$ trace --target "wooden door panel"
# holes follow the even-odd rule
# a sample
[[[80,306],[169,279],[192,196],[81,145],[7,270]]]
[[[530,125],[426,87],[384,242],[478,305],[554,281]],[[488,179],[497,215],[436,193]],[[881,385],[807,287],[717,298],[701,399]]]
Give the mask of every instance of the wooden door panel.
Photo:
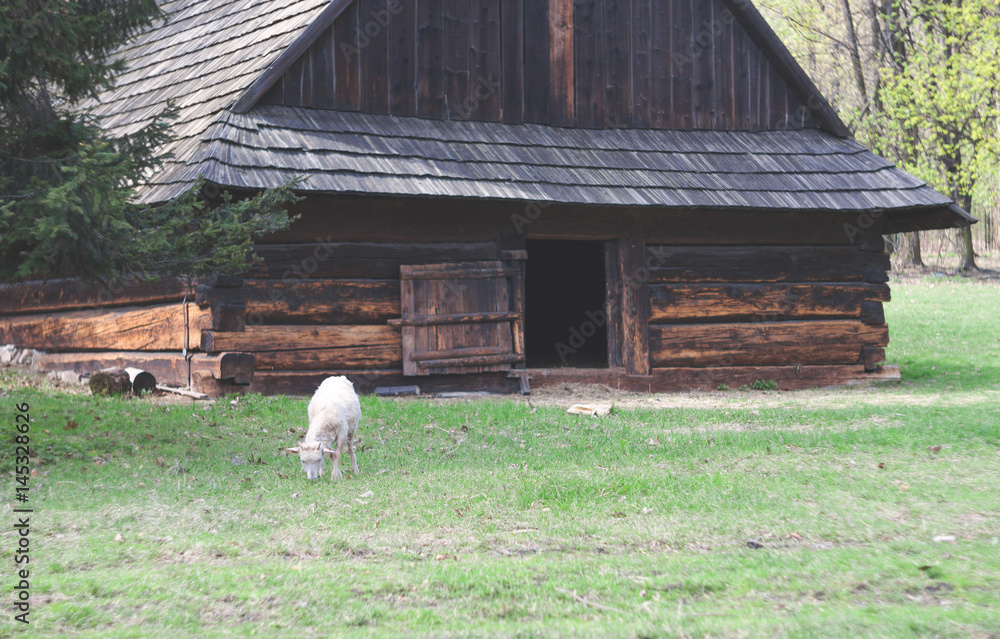
[[[402,319],[392,322],[401,326],[404,375],[452,374],[510,371],[512,364],[523,362],[523,352],[516,352],[513,334],[524,320],[521,311],[511,307],[511,286],[520,286],[520,270],[492,261],[441,264],[405,265],[401,267],[401,293]]]

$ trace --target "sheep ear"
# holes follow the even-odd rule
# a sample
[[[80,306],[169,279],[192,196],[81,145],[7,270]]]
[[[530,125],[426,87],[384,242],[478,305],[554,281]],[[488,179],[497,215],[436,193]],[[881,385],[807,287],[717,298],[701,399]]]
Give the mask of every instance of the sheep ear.
[[[324,446],[322,449],[323,453],[332,454],[334,454],[335,451],[332,449]]]
[[[285,451],[289,453],[293,453],[298,454],[300,449],[298,448],[300,447],[295,447],[293,448],[286,448]]]

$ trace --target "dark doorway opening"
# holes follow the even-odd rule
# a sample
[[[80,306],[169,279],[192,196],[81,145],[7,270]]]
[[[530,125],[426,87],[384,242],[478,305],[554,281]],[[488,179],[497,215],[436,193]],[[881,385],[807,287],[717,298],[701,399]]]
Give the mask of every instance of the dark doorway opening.
[[[572,367],[583,368],[604,368],[608,366],[604,242],[594,242],[550,240],[526,240],[526,248],[528,255],[525,284],[525,347],[526,365],[530,368]]]

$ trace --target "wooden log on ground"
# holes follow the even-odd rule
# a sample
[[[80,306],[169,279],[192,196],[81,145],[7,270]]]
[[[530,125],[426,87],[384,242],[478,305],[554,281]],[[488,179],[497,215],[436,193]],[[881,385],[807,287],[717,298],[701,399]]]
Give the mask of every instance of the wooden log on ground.
[[[708,282],[731,283],[758,282],[885,282],[883,278],[890,265],[888,254],[863,251],[855,247],[778,246],[741,246],[735,247],[658,245],[647,247],[647,262],[650,283],[691,283]]]
[[[766,318],[772,320],[822,318],[846,318],[855,319],[867,317],[865,310],[874,311],[875,305],[881,310],[881,300],[889,301],[889,287],[883,284],[845,283],[790,284],[786,283],[754,284],[664,284],[650,285],[651,323],[686,323],[694,321],[736,321]],[[884,315],[881,320],[867,323],[884,323]]]
[[[132,393],[132,384],[130,375],[125,369],[119,368],[112,368],[104,370],[93,372],[88,383],[92,394],[98,396],[120,396]]]
[[[388,319],[400,316],[400,287],[397,270],[395,279],[371,280],[247,280],[245,287],[247,322],[251,325],[328,324],[385,324]]]
[[[888,327],[865,324],[861,321],[843,320],[820,320],[812,321],[665,325],[661,324],[650,326],[652,363],[654,367],[704,367],[735,366],[853,364],[857,364],[862,345],[874,345],[884,347],[889,342]]]
[[[41,281],[29,281],[10,284],[0,284],[0,315],[28,313],[44,313],[94,308],[182,302],[186,288],[182,281],[173,279],[148,282],[112,282],[108,284],[96,283],[92,285],[76,279],[54,279]]]
[[[137,368],[128,367],[123,370],[128,374],[131,384],[131,389],[134,395],[140,395],[144,393],[151,393],[156,389],[157,383],[155,376],[148,372]]]
[[[38,353],[32,364],[32,370],[40,372],[71,370],[81,374],[88,374],[104,369],[134,367],[151,373],[158,383],[185,387],[188,383],[188,363],[183,354],[178,352],[84,352],[80,353]],[[254,355],[250,353],[223,353],[211,355],[200,353],[190,354],[190,364],[192,371],[203,371],[220,380],[229,380],[238,384],[250,384],[254,373]]]
[[[164,351],[198,347],[200,330],[210,328],[211,313],[191,303],[187,305],[189,340],[185,334],[185,308],[179,304],[156,306],[17,316],[0,318],[0,343],[12,343],[19,346],[58,352],[87,351]]]
[[[245,332],[234,333],[207,331],[202,332],[202,345],[207,352],[229,351],[234,350],[255,353],[257,370],[314,370],[327,368],[348,369],[375,368],[393,368],[402,364],[402,354],[399,333],[387,326],[294,326],[249,326]]]

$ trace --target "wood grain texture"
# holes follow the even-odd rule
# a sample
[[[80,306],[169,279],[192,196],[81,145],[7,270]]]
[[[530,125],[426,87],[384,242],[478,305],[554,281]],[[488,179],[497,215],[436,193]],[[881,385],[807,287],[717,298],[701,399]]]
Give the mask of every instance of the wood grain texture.
[[[400,316],[400,284],[398,279],[376,280],[319,280],[246,280],[246,312],[248,325],[331,324],[385,324],[388,319]]]
[[[549,102],[550,54],[549,0],[527,0],[524,5],[524,62],[525,66],[524,81],[524,121],[534,123],[549,123]]]
[[[804,365],[858,364],[862,346],[871,345],[882,347],[888,344],[888,329],[885,325],[874,326],[851,320],[819,320],[811,321],[664,325],[650,325],[650,348],[653,367],[674,366],[708,367],[713,366]]]
[[[635,127],[651,127],[651,101],[653,81],[653,16],[651,0],[630,0],[630,16],[631,32],[630,36],[631,92],[632,109],[631,118],[631,125]]]
[[[605,61],[604,75],[605,107],[605,128],[626,128],[632,126],[632,39],[631,0],[603,0],[603,12],[603,30]]]
[[[652,323],[685,323],[701,321],[719,322],[724,321],[749,321],[824,318],[863,319],[866,301],[889,300],[889,287],[883,284],[843,283],[784,284],[655,284],[650,286]],[[884,323],[884,316],[882,322],[866,321],[866,323]]]
[[[512,324],[524,318],[511,310],[509,280],[517,277],[519,271],[495,260],[454,264],[405,265],[401,268],[403,317],[391,323],[401,327],[402,335],[404,372],[409,375],[462,374],[508,370],[512,362],[523,361],[523,355],[514,352]],[[465,357],[427,356],[427,353],[451,353],[458,350],[465,352]],[[488,355],[481,353],[482,349],[491,349]]]
[[[359,61],[361,88],[360,102],[362,111],[367,113],[386,114],[390,112],[389,71],[389,48],[390,34],[384,23],[388,22],[387,18],[378,19],[387,12],[385,0],[358,0],[359,14],[359,33],[365,36],[359,42],[358,51],[350,54],[358,57]],[[339,48],[338,54],[345,55],[344,48]]]
[[[417,64],[417,115],[422,118],[445,119],[446,115],[445,98],[445,67],[446,49],[444,15],[440,3],[428,2],[419,2],[417,6],[416,26],[417,38],[416,46]]]
[[[524,119],[524,109],[525,67],[524,63],[525,43],[524,4],[532,0],[500,0],[500,11],[502,23],[500,34],[501,39],[502,93],[501,105],[503,121],[509,123],[521,123]]]
[[[349,347],[384,347],[399,343],[398,333],[388,326],[359,325],[319,326],[285,325],[281,326],[248,326],[245,332],[220,332],[208,330],[201,331],[201,341],[204,351],[212,353],[227,351],[253,352],[257,353],[296,350]]]
[[[468,120],[501,121],[502,105],[502,82],[503,76],[501,55],[500,10],[499,0],[469,0],[470,38],[470,95]]]
[[[359,2],[352,2],[337,19],[334,25],[332,46],[327,45],[322,48],[323,59],[329,56],[333,72],[333,84],[335,88],[335,106],[338,110],[357,111],[361,110],[361,56],[355,50],[361,42],[361,35],[359,31]],[[319,74],[325,72],[314,65],[314,76],[317,82],[321,82]],[[319,104],[321,108],[327,108]]]
[[[577,0],[574,4],[573,40],[574,46],[574,89],[576,126],[584,128],[606,128],[606,91],[604,14],[601,0]]]
[[[575,126],[575,121],[574,12],[573,0],[549,0],[549,114],[548,123],[557,126]]]
[[[181,302],[188,290],[181,280],[145,282],[117,282],[88,284],[77,279],[56,279],[40,281],[28,281],[10,284],[0,284],[0,315],[76,310],[91,308],[140,305],[170,302]]]
[[[185,309],[179,304],[31,315],[0,318],[0,343],[12,343],[18,346],[58,352],[99,350],[108,351],[156,351],[181,350],[187,345],[191,348],[197,348],[199,331],[211,326],[211,312],[189,303],[187,307],[189,332],[185,334]]]
[[[646,265],[646,249],[645,240],[641,231],[633,226],[624,231],[619,241],[619,257],[621,273],[622,293],[621,309],[622,313],[622,363],[628,373],[634,375],[647,375],[650,367],[649,292]]]
[[[388,65],[390,114],[398,116],[417,116],[417,48],[416,15],[417,8],[415,2],[404,2],[400,4],[401,10],[390,19],[387,29],[389,36],[389,50]]]

